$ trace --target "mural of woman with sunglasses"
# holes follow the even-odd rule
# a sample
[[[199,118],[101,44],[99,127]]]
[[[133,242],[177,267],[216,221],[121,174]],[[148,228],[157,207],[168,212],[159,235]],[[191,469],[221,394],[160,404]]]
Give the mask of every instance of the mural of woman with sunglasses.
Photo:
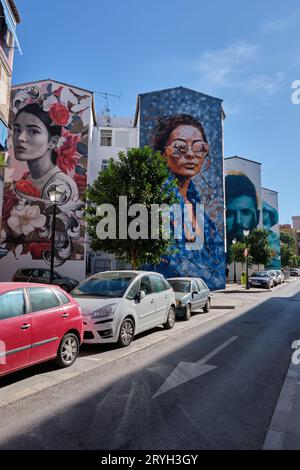
[[[203,203],[204,195],[201,195],[193,178],[201,173],[205,161],[209,154],[209,145],[203,128],[199,121],[190,115],[180,114],[166,119],[160,122],[156,136],[155,149],[160,151],[166,158],[168,167],[170,171],[170,180],[175,180],[176,184],[175,192],[183,214],[185,214],[184,221],[182,225],[182,239],[175,239],[175,245],[170,253],[163,258],[158,270],[168,277],[175,276],[181,276],[202,277],[211,290],[224,287],[224,274],[225,270],[224,253],[224,242],[215,225],[206,212]],[[172,220],[174,230],[181,222],[175,215]]]

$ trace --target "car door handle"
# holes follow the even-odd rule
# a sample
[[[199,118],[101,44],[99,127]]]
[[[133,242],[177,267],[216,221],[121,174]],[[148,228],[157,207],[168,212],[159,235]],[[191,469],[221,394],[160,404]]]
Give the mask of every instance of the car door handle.
[[[69,314],[67,313],[65,313],[60,316],[63,318],[68,318],[69,316]]]
[[[23,324],[20,328],[20,329],[25,330],[29,328],[30,328],[31,325],[29,324]]]
[[[153,304],[154,302],[153,298],[150,303]]]

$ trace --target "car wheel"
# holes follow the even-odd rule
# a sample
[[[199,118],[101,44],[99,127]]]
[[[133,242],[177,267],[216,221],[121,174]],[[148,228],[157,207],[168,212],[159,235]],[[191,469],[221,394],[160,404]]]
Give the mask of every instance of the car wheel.
[[[166,323],[163,324],[163,326],[165,329],[169,329],[173,328],[174,324],[175,324],[176,318],[175,309],[171,306],[169,310]]]
[[[192,305],[188,304],[186,306],[184,318],[186,321],[190,320],[191,316],[191,306]]]
[[[79,341],[77,336],[73,333],[68,333],[62,338],[57,354],[56,363],[61,367],[68,367],[72,365],[75,361],[79,353]]]
[[[125,318],[122,323],[120,329],[118,341],[119,346],[124,347],[129,346],[133,339],[134,335],[134,325],[133,321],[129,318]]]
[[[211,307],[210,303],[210,299],[207,299],[207,301],[203,309],[204,313],[208,313],[210,310],[210,305]]]
[[[66,292],[70,292],[70,289],[68,285],[64,284],[63,284],[59,286],[62,287],[60,288],[66,291]]]

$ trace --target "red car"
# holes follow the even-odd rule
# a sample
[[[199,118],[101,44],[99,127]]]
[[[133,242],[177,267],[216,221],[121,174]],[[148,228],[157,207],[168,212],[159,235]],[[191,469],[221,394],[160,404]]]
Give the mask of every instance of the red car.
[[[83,337],[83,324],[80,306],[71,296],[57,286],[32,283],[17,283],[13,282],[7,283],[1,282],[0,287],[0,376],[7,374],[32,365],[52,359],[56,359],[57,364],[61,367],[67,367],[73,364],[77,357]]]

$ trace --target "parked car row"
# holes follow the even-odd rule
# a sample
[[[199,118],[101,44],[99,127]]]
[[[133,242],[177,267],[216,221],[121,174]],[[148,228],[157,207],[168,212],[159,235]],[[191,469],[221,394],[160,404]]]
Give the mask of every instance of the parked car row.
[[[291,268],[290,271],[290,276],[300,276],[300,268]]]
[[[177,316],[189,320],[192,311],[201,308],[208,313],[210,309],[211,295],[209,289],[201,279],[193,278],[174,278],[167,280],[160,273],[137,271],[114,271],[100,273],[89,277],[74,288],[70,294],[56,285],[49,285],[27,282],[0,283],[0,376],[54,358],[59,366],[64,367],[72,365],[77,357],[81,343],[109,343],[116,342],[123,347],[128,346],[137,334],[161,325],[166,329],[173,328]]]
[[[13,282],[29,282],[38,283],[49,284],[50,280],[50,270],[43,268],[31,268],[27,269],[22,268],[17,270],[12,279]],[[54,270],[53,277],[53,284],[58,285],[67,292],[69,292],[77,286],[79,282],[77,280],[61,275]]]
[[[257,271],[253,272],[249,278],[249,286],[252,287],[260,287],[268,289],[270,289],[284,282],[284,275],[282,271],[280,270],[265,270],[263,271]]]

